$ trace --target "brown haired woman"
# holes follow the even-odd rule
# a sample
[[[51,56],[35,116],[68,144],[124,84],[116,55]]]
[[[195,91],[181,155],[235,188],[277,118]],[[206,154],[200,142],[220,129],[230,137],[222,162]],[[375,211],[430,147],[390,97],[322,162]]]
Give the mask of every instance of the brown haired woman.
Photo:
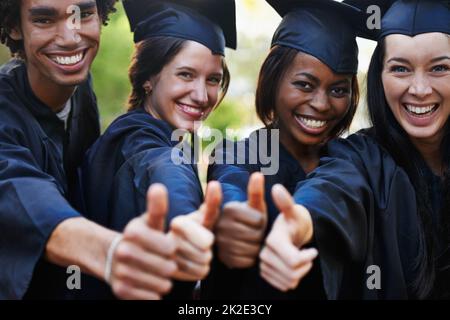
[[[132,86],[128,112],[114,121],[88,153],[83,170],[84,204],[88,218],[116,230],[122,230],[129,221],[141,215],[145,210],[145,197],[148,187],[156,183],[164,185],[168,192],[168,201],[163,201],[161,205],[168,211],[165,221],[169,226],[169,236],[175,238],[177,247],[174,258],[179,268],[171,277],[186,282],[175,285],[170,295],[177,298],[191,298],[194,283],[208,275],[214,237],[210,230],[215,222],[221,200],[221,192],[219,183],[210,183],[204,200],[196,166],[179,138],[179,131],[193,133],[196,122],[203,121],[221,101],[227,90],[230,78],[224,59],[225,45],[234,48],[236,40],[234,0],[210,1],[152,1],[128,0],[124,4],[135,38],[136,50],[130,69],[130,78]],[[125,243],[119,243],[115,253],[134,259],[138,265],[146,260],[158,258]],[[124,270],[119,274],[124,280],[144,287],[153,285],[151,279],[167,270],[147,270],[148,283],[140,282],[136,274],[131,274]],[[108,294],[108,287],[94,295]]]

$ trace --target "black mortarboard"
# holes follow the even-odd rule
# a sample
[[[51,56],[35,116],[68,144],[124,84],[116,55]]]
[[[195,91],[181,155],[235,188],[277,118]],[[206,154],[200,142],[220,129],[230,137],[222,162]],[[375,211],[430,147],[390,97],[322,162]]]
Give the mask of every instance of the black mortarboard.
[[[229,0],[124,0],[123,4],[129,20],[131,29],[134,34],[134,41],[138,42],[151,37],[160,36],[170,36],[198,42],[206,46],[215,54],[225,55],[225,47],[236,49],[236,23],[235,0]]]
[[[366,30],[360,36],[375,40],[380,39],[390,34],[401,34],[410,36],[414,36],[419,34],[433,32],[440,32],[450,34],[450,1],[446,0],[345,0],[344,2],[350,4],[359,8],[366,13],[368,18],[373,12],[367,13],[367,8],[372,5],[376,5],[380,8],[382,17],[380,30],[371,30],[365,25]]]
[[[357,73],[358,65],[358,48],[356,40],[357,27],[364,22],[362,12],[355,7],[330,0],[265,0],[284,18],[275,33],[272,42],[272,46],[279,45],[290,47],[311,55],[319,59],[337,73]]]

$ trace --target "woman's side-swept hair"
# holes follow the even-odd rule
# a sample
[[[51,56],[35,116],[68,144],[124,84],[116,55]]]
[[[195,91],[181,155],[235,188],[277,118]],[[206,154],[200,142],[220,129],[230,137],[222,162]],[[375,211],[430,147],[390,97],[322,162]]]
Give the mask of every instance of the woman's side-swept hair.
[[[299,52],[298,50],[289,47],[281,46],[274,46],[262,65],[259,75],[255,102],[257,115],[266,127],[274,127],[277,121],[277,116],[275,110],[276,100],[282,79],[290,66]],[[359,88],[356,74],[352,79],[352,94],[349,108],[344,118],[335,127],[330,134],[330,138],[337,137],[346,131],[350,126],[357,108],[359,101]]]
[[[184,47],[187,41],[179,38],[166,36],[160,36],[146,39],[136,44],[131,64],[129,70],[129,77],[132,87],[132,91],[128,99],[128,111],[134,110],[142,106],[146,98],[146,93],[144,89],[144,83],[154,76],[157,76],[167,64],[171,62],[174,58]],[[221,93],[216,106],[219,105],[225,96],[229,86],[230,80],[230,74],[224,58],[222,59],[223,75],[221,83]]]

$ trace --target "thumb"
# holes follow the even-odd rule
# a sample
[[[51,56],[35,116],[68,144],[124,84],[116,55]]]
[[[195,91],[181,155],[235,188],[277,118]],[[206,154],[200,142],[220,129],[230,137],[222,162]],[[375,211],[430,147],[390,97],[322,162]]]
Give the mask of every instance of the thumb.
[[[264,175],[259,172],[254,172],[250,177],[248,185],[248,205],[252,208],[264,213],[267,211],[265,200],[265,194]]]
[[[284,218],[286,227],[292,243],[297,247],[299,247],[305,243],[311,241],[313,234],[313,228],[311,216],[308,210],[301,205],[297,205],[289,192],[281,185],[277,184],[272,189],[272,194],[275,204],[280,211]]]
[[[202,225],[209,229],[212,229],[219,215],[219,210],[222,200],[222,192],[220,183],[216,181],[212,181],[208,183],[204,204],[201,206],[200,210],[203,214],[203,218]]]
[[[166,187],[163,185],[158,183],[150,186],[150,187],[147,193],[147,209],[145,214],[147,223],[150,228],[164,232],[165,225],[165,221],[168,209],[168,195]]]
[[[286,220],[290,220],[295,219],[295,203],[291,195],[285,187],[280,184],[275,184],[272,189],[272,196],[275,204],[281,213],[285,216]]]

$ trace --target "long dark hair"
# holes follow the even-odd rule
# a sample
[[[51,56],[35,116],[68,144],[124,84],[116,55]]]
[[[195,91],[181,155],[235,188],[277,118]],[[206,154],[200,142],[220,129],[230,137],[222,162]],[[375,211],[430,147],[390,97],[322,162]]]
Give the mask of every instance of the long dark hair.
[[[412,143],[405,131],[396,120],[387,102],[381,76],[383,68],[385,52],[385,41],[381,40],[375,50],[369,68],[367,82],[367,100],[369,112],[373,127],[375,138],[392,156],[398,165],[406,171],[415,190],[419,221],[420,237],[419,241],[420,247],[420,253],[414,266],[417,271],[417,277],[410,285],[411,292],[417,299],[429,298],[436,285],[436,277],[440,267],[437,263],[436,240],[437,233],[448,243],[450,239],[449,235],[450,203],[450,123],[447,119],[444,138],[441,144],[442,161],[446,166],[444,173],[444,181],[443,204],[441,211],[444,221],[440,221],[441,230],[433,230],[432,218],[431,191],[427,182],[425,170],[426,164],[422,156]]]
[[[299,52],[298,50],[289,47],[281,46],[275,46],[271,51],[263,63],[259,75],[255,101],[257,114],[266,127],[273,127],[274,122],[276,122],[276,116],[275,109],[277,93],[279,89],[282,78]],[[352,79],[352,94],[349,109],[346,114],[330,133],[330,138],[337,137],[349,128],[355,113],[359,100],[359,89],[356,74]]]
[[[174,58],[185,46],[187,40],[179,38],[166,36],[159,36],[146,39],[136,44],[135,50],[129,70],[129,77],[132,87],[132,91],[128,99],[128,111],[141,107],[146,98],[146,94],[143,87],[144,83],[152,77],[158,75],[167,64],[171,62]],[[230,80],[230,74],[224,58],[222,59],[223,75],[221,83],[221,92],[216,106],[219,105],[225,96],[229,86]]]

